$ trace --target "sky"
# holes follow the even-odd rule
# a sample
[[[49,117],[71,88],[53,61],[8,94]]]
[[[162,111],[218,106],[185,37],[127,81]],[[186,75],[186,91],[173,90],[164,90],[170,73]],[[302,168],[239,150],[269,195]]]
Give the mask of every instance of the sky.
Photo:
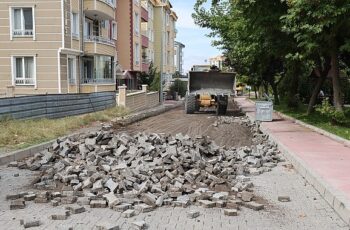
[[[178,20],[176,25],[178,32],[176,40],[182,43],[186,46],[184,50],[184,71],[185,73],[189,71],[193,65],[198,64],[208,64],[204,62],[209,58],[221,54],[221,51],[211,46],[211,39],[204,35],[209,34],[209,30],[201,28],[195,24],[191,16],[192,13],[194,12],[193,7],[196,1],[197,0],[171,0],[172,5],[174,10],[178,16]]]

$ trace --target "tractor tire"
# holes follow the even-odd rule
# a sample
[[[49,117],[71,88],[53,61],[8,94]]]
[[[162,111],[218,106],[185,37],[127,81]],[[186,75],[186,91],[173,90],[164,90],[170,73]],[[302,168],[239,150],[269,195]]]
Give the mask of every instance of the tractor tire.
[[[186,114],[193,114],[196,110],[196,96],[194,95],[190,95],[190,94],[186,96],[185,109]]]
[[[219,97],[217,102],[216,115],[225,115],[227,111],[228,100],[227,97]]]

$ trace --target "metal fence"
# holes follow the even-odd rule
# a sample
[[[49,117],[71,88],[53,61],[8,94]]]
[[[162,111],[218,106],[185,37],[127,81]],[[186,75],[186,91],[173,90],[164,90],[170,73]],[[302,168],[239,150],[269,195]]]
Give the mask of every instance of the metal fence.
[[[99,92],[101,93],[81,94],[55,94],[28,96],[9,98],[0,98],[0,118],[8,117],[13,119],[44,118],[58,118],[82,114],[99,111],[115,106],[116,106],[116,92]]]

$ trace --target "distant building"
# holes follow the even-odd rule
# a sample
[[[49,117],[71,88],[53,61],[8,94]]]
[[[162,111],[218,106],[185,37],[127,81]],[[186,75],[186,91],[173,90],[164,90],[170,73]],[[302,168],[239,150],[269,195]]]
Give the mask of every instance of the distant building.
[[[225,61],[226,57],[223,55],[217,55],[219,56],[209,58],[209,62],[210,66],[216,65],[214,66],[216,66],[221,70],[222,70],[224,61]]]
[[[183,73],[183,58],[184,54],[183,50],[185,47],[185,45],[180,42],[175,41],[175,45],[174,50],[175,48],[175,55],[174,59],[175,63],[176,72],[180,73],[181,76]]]
[[[192,66],[191,71],[209,71],[211,66],[212,65],[193,65],[193,68]]]

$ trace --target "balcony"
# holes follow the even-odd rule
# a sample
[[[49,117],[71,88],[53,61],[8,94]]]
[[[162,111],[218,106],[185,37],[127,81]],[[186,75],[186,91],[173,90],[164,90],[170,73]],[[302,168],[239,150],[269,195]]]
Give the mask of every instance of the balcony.
[[[115,18],[115,13],[116,5],[115,0],[84,0],[84,10],[86,17],[98,20],[114,20]]]
[[[143,7],[141,7],[141,18],[144,22],[148,22],[149,16],[148,11]]]
[[[85,45],[84,43],[85,48],[85,52],[88,54],[97,54],[109,56],[114,56],[115,54],[115,42],[112,40],[108,38],[97,36],[87,36],[83,39],[85,40]]]
[[[142,58],[142,67],[141,71],[146,72],[148,72],[149,71],[150,61],[148,58]]]
[[[148,48],[149,44],[149,38],[147,36],[143,35],[141,37],[142,43],[142,47],[147,48]]]

